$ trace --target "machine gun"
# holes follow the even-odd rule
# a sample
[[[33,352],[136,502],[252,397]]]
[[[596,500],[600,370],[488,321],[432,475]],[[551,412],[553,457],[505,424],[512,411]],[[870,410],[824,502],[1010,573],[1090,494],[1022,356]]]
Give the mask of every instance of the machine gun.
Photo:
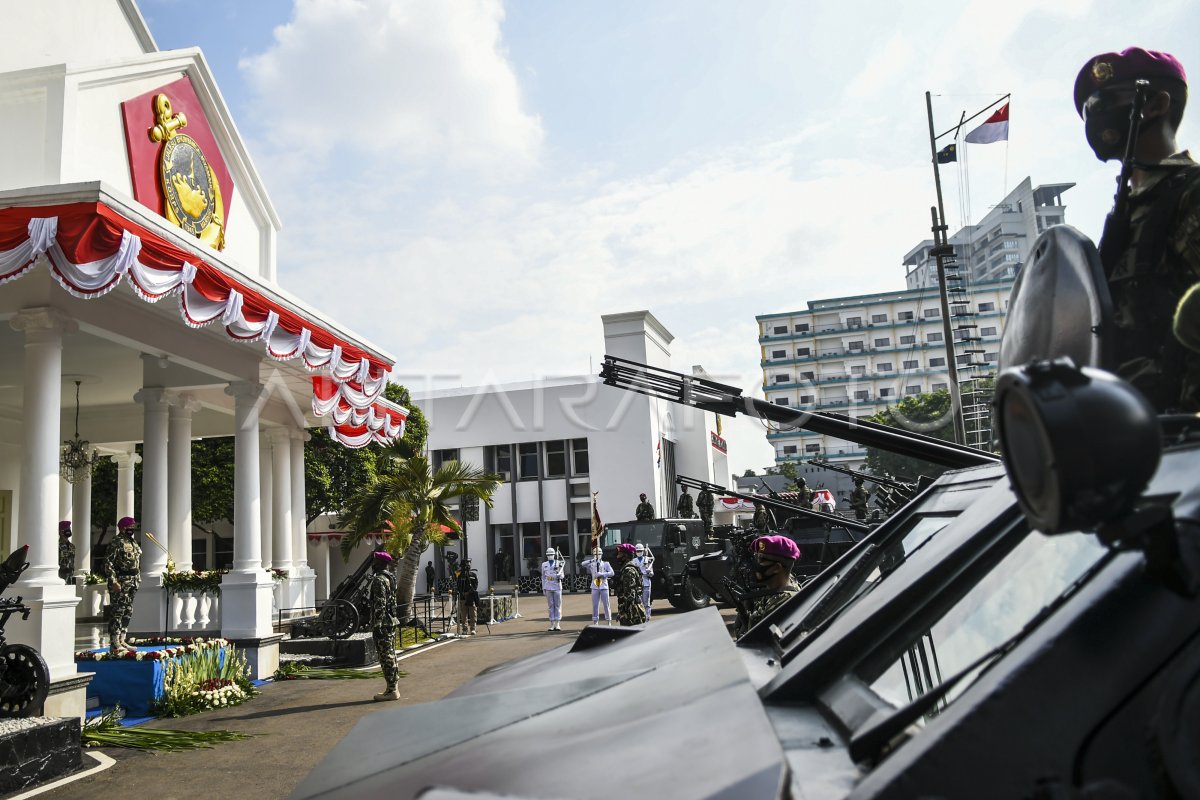
[[[963,445],[839,414],[803,411],[744,396],[739,388],[613,356],[606,354],[600,376],[607,385],[729,416],[743,413],[785,425],[833,436],[853,442],[928,461],[955,469],[1001,462],[999,456]]]
[[[886,514],[891,514],[932,482],[928,477],[923,476],[915,482],[911,482],[876,476],[836,465],[819,459],[810,459],[808,463],[877,484],[875,505]]]
[[[826,469],[844,474],[898,490],[911,493],[916,489],[916,483],[897,479],[877,476],[837,465],[818,459],[809,459],[808,463]]]
[[[26,644],[7,644],[3,630],[12,614],[20,613],[23,620],[28,619],[31,609],[23,605],[21,596],[0,599],[0,717],[27,717],[41,713],[48,693],[50,682],[48,667],[38,651]],[[0,594],[13,584],[27,568],[28,544],[11,553],[0,566]]]
[[[728,489],[722,486],[686,476],[677,476],[676,484],[702,490],[706,489],[715,495],[723,495],[761,504],[769,509],[785,512],[790,516],[796,516],[844,527],[852,531],[865,532],[871,527],[834,514],[829,514],[812,510],[797,504],[789,503],[777,497],[748,494]]]
[[[374,556],[371,552],[354,572],[340,582],[322,608],[316,620],[296,623],[292,630],[293,639],[306,636],[325,636],[332,639],[345,639],[370,623],[369,590],[371,567]]]

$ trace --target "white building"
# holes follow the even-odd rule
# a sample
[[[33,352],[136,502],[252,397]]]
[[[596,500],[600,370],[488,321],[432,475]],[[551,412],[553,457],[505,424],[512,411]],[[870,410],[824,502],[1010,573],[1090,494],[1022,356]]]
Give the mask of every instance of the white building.
[[[905,396],[948,389],[947,350],[937,288],[927,288],[809,301],[807,310],[757,316],[765,396],[769,402],[802,410],[833,411],[858,417],[871,416]],[[996,363],[1013,279],[976,283],[967,293],[980,341],[969,343],[980,353],[957,355],[960,368],[977,361]],[[865,448],[848,441],[807,431],[788,430],[766,434],[775,450],[777,463],[819,457],[854,468],[865,460]]]
[[[586,551],[591,530],[591,496],[596,491],[600,516],[607,523],[633,519],[639,493],[646,493],[658,516],[672,516],[679,493],[673,479],[679,474],[730,486],[728,455],[714,414],[602,385],[596,376],[440,391],[413,396],[430,423],[429,447],[435,463],[455,459],[497,472],[504,477],[490,510],[481,506],[479,521],[467,523],[467,549],[483,585],[533,574],[548,546],[557,547],[569,558]],[[672,335],[648,310],[603,316],[605,353],[669,369]],[[704,375],[700,367],[693,367],[693,374]],[[505,565],[495,554],[506,553]],[[504,566],[511,565],[511,574],[504,574]]]
[[[134,608],[133,633],[161,630],[165,615],[181,612],[161,584],[169,552],[180,571],[192,566],[190,442],[197,437],[235,437],[235,514],[232,570],[224,576],[216,631],[244,646],[255,673],[270,674],[278,658],[271,608],[312,605],[314,574],[305,559],[303,440],[306,428],[327,423],[350,446],[400,435],[405,412],[380,399],[393,358],[283,290],[277,282],[276,241],[281,224],[199,49],[159,52],[133,0],[41,0],[33,3],[5,2],[0,30],[0,321],[0,533],[0,550],[27,545],[30,566],[12,591],[34,610],[28,620],[9,619],[7,640],[37,647],[49,667],[52,684],[46,714],[83,716],[86,679],[74,662],[77,590],[58,579],[57,530],[59,519],[73,519],[80,572],[91,562],[90,476],[70,485],[60,479],[60,446],[75,432],[75,384],[80,385],[79,433],[119,466],[117,516],[133,515],[135,444],[143,445],[141,527],[165,545],[165,551],[143,538],[142,583]],[[277,589],[267,568],[286,570],[289,578]]]

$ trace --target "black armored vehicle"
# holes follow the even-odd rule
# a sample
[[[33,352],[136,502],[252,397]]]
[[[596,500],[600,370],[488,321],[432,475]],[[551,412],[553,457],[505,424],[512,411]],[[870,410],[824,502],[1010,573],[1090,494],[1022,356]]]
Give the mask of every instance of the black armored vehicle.
[[[694,518],[678,518],[623,522],[605,525],[602,545],[607,559],[611,560],[617,545],[627,542],[636,544],[641,543],[651,550],[654,555],[651,599],[666,599],[673,607],[687,611],[703,608],[710,603],[710,596],[689,577],[687,567],[690,558],[716,545],[706,542],[702,520]]]
[[[1104,364],[1092,339],[1106,328],[1104,300],[1086,287],[1099,269],[1093,254],[1052,275],[1039,275],[1040,260],[1067,264],[1052,252],[1074,233],[1057,225],[1039,240],[1021,278],[1038,296],[1015,295],[1000,360],[1008,367],[997,382],[994,417],[1004,462],[989,453],[829,414],[805,413],[745,397],[735,388],[610,357],[601,372],[607,384],[727,414],[742,412],[915,456],[951,467],[737,641],[731,642],[716,608],[660,618],[637,628],[590,626],[571,644],[486,671],[439,702],[369,714],[298,787],[293,797],[465,798],[639,797],[771,799],[1058,798],[1200,798],[1200,418],[1158,417],[1135,391],[1101,370],[1074,366]],[[1037,324],[1063,325],[1063,308],[1083,314],[1066,331],[1038,332]],[[1048,354],[1075,360],[1037,360]]]

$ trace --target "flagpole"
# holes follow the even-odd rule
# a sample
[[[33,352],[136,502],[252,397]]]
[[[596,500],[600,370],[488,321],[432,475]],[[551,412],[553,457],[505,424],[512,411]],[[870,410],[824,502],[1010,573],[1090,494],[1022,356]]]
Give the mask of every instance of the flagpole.
[[[934,245],[933,252],[935,256],[938,279],[939,301],[941,311],[943,334],[947,355],[947,364],[954,439],[955,443],[965,443],[965,432],[954,342],[946,287],[944,257],[948,252],[953,253],[947,242],[947,231],[932,111],[931,94],[928,90],[925,94],[932,161],[934,172],[937,201],[937,208],[932,210]]]

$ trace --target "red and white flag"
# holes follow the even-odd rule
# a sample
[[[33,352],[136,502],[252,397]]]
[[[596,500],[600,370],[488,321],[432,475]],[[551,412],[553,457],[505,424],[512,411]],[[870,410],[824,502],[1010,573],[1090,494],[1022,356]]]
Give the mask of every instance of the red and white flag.
[[[1008,140],[1009,120],[1009,104],[1005,103],[990,116],[979,126],[966,135],[964,141],[970,143],[982,144]]]

